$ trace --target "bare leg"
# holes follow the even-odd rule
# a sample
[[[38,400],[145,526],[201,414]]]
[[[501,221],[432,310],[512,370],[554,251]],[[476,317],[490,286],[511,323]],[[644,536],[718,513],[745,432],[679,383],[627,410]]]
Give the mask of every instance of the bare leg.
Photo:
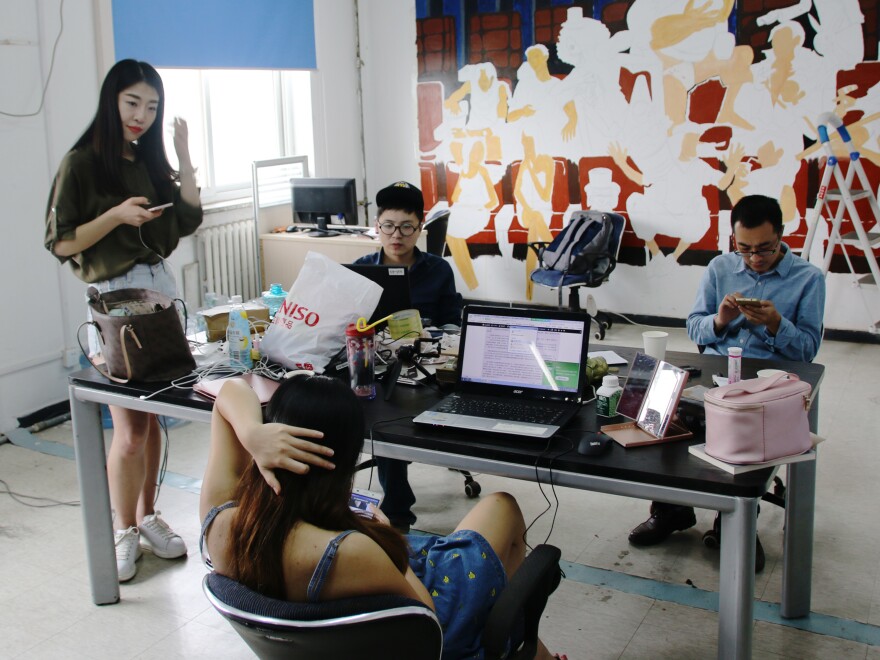
[[[467,529],[479,532],[490,544],[500,559],[509,577],[513,575],[523,562],[526,550],[525,539],[526,528],[523,515],[514,497],[504,492],[498,492],[484,497],[462,520],[455,530]],[[551,660],[553,656],[539,639],[536,660]]]
[[[124,529],[137,525],[138,501],[143,489],[146,476],[145,447],[152,414],[110,406],[110,410],[114,426],[114,433],[108,458],[107,467],[111,500],[115,513],[114,525],[116,529]]]
[[[466,529],[478,532],[487,540],[502,562],[508,577],[516,572],[525,557],[525,524],[523,515],[514,497],[507,493],[499,492],[484,497],[460,522],[455,531]]]
[[[137,520],[141,521],[147,515],[154,513],[154,505],[156,494],[159,468],[161,457],[161,430],[157,416],[150,414],[149,419],[149,426],[147,432],[144,453],[144,459],[145,477],[138,503]]]

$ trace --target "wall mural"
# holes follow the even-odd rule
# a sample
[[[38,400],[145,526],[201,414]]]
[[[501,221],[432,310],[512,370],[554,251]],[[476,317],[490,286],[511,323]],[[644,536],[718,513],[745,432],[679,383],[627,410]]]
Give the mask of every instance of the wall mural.
[[[729,246],[729,209],[741,196],[758,193],[779,199],[784,213],[786,242],[794,248],[802,247],[808,211],[814,205],[823,163],[815,122],[820,113],[834,111],[848,124],[875,187],[880,178],[880,69],[878,58],[878,0],[636,0],[579,2],[544,0],[417,0],[419,137],[421,181],[429,214],[448,207],[447,249],[465,297],[531,300],[534,295],[527,277],[535,265],[528,241],[552,239],[577,209],[614,210],[628,218],[619,261],[630,266],[624,286],[648,292],[658,279],[689,272],[676,312],[686,314],[702,267]]]

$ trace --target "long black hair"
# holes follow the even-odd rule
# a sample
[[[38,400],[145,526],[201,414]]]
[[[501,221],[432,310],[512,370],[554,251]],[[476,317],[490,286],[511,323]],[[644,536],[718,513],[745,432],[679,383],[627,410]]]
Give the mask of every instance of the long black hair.
[[[130,59],[118,61],[107,73],[101,88],[97,111],[91,123],[74,145],[75,149],[88,146],[93,147],[98,156],[102,175],[100,179],[111,193],[125,194],[120,171],[119,163],[123,153],[124,142],[122,122],[119,110],[119,93],[142,81],[154,89],[160,97],[153,126],[138,137],[136,154],[145,163],[159,199],[171,199],[170,183],[178,179],[178,173],[171,167],[165,151],[162,133],[165,101],[164,87],[159,73],[150,64]]]
[[[380,545],[402,574],[409,562],[405,539],[393,528],[353,513],[348,506],[355,466],[363,446],[364,420],[361,404],[345,382],[331,377],[299,375],[285,381],[274,394],[267,410],[267,420],[322,431],[324,438],[316,441],[332,448],[335,469],[312,468],[302,476],[285,470],[274,470],[281,485],[281,495],[275,495],[252,462],[240,479],[235,495],[238,506],[229,535],[230,576],[260,593],[281,599],[285,598],[283,555],[284,544],[297,522],[302,521],[323,529],[338,531],[353,529],[367,535]]]

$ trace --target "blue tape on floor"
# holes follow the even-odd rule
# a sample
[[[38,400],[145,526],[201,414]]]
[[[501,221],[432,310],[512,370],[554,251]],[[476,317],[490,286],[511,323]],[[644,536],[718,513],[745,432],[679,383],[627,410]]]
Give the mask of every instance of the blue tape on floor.
[[[710,611],[718,612],[719,594],[686,585],[672,584],[561,560],[560,565],[567,579],[584,584],[608,588],[621,592]],[[785,626],[874,646],[880,646],[880,627],[855,621],[814,613],[800,619],[785,619],[779,614],[779,604],[755,600],[754,620]]]
[[[662,601],[718,612],[719,594],[686,585],[671,584],[618,572],[562,561],[560,565],[569,580]],[[814,613],[799,619],[785,619],[780,616],[778,604],[756,600],[754,615],[755,620],[880,647],[880,627],[855,621]],[[23,429],[13,429],[4,433],[14,445],[42,453],[71,460],[75,459],[74,449],[69,445],[52,441],[40,439]],[[166,471],[164,485],[199,494],[202,480]],[[427,534],[414,529],[414,534]]]
[[[4,432],[4,433],[14,445],[49,455],[71,460],[75,460],[75,452],[72,446],[54,441],[41,439],[24,429],[17,428]],[[199,495],[202,480],[167,471],[164,473],[163,486],[169,486]]]

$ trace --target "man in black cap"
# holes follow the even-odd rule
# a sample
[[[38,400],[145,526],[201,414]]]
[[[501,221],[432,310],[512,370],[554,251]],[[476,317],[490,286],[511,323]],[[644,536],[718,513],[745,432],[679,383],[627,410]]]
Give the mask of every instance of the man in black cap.
[[[357,259],[356,264],[385,264],[405,266],[409,271],[411,301],[414,308],[418,309],[422,318],[434,326],[461,325],[462,297],[455,289],[454,276],[450,265],[440,256],[423,252],[415,246],[422,229],[424,218],[424,200],[420,190],[408,182],[398,181],[379,191],[376,197],[377,210],[376,229],[382,246],[382,250]],[[407,462],[377,457],[379,480],[385,494],[381,508],[392,524],[399,529],[407,531],[416,518],[411,509],[416,499],[407,479]]]

